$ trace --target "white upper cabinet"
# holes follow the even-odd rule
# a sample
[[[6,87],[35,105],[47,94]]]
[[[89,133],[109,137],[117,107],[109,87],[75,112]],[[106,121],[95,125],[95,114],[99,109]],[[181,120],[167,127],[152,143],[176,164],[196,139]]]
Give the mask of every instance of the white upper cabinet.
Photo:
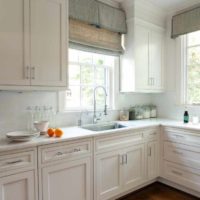
[[[0,75],[0,88],[13,90],[18,89],[43,89],[41,88],[50,89],[61,89],[67,87],[67,29],[68,22],[67,9],[67,0],[14,0],[16,1],[8,0],[0,0],[0,65],[1,74]]]
[[[66,57],[67,57],[65,49],[66,45],[66,21],[67,21],[65,0],[35,0],[31,2],[31,63],[31,67],[32,75],[31,84],[39,86],[66,86],[66,73],[67,75]]]
[[[29,72],[30,61],[29,56],[29,0],[0,0],[0,69],[1,73],[0,74],[0,85],[30,85]]]
[[[128,22],[129,29],[131,32],[126,37],[126,45],[127,47],[124,54],[121,58],[121,65],[120,69],[121,79],[121,92],[144,92],[149,93],[160,92],[164,91],[164,58],[165,38],[165,34],[164,29],[142,20],[135,19]]]
[[[144,5],[143,1],[137,0],[131,1],[125,0],[121,3],[125,11],[126,11],[128,32],[124,37],[124,46],[125,48],[124,53],[121,57],[120,74],[120,88],[121,92],[136,92],[149,93],[164,92],[164,82],[165,60],[165,42],[166,22],[166,18],[167,14],[165,10],[154,5],[147,1],[146,0]]]

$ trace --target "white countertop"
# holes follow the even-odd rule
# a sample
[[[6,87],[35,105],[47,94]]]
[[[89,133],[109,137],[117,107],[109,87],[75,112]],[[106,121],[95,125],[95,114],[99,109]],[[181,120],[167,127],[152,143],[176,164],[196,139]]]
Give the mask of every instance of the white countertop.
[[[104,135],[113,134],[122,131],[122,129],[112,130],[96,132],[95,131],[91,131],[77,127],[68,127],[66,128],[62,128],[63,132],[64,130],[64,135],[60,138],[51,138],[47,136],[41,136],[28,142],[11,142],[5,137],[1,139],[0,140],[0,151],[16,150],[19,149],[25,148],[34,147],[47,144],[62,142],[93,137]],[[200,134],[200,124],[196,125],[191,124],[184,124],[183,122],[165,119],[149,119],[145,120],[126,121],[120,121],[119,123],[128,127],[124,128],[123,128],[123,132],[124,131],[132,130],[151,127],[160,126],[160,125],[186,129],[198,131],[199,131]]]

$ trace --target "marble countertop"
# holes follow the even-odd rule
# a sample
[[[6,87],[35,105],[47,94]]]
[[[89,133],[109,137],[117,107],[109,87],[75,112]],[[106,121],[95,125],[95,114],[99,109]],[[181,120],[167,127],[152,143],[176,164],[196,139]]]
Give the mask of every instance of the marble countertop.
[[[43,145],[55,143],[69,141],[87,138],[95,137],[103,135],[113,134],[122,131],[122,129],[111,130],[103,131],[98,131],[98,132],[86,130],[79,127],[67,127],[61,129],[64,131],[64,135],[60,138],[51,138],[47,136],[41,136],[30,141],[26,142],[12,142],[8,140],[4,135],[4,137],[0,139],[0,151],[16,150],[24,148],[29,148],[38,146]],[[165,119],[146,119],[148,120],[127,121],[120,121],[118,122],[122,125],[127,126],[126,128],[123,128],[123,131],[134,130],[144,128],[160,126],[160,125],[165,126],[180,128],[198,131],[199,131],[200,134],[200,124],[196,125],[190,124],[184,124],[183,122]]]

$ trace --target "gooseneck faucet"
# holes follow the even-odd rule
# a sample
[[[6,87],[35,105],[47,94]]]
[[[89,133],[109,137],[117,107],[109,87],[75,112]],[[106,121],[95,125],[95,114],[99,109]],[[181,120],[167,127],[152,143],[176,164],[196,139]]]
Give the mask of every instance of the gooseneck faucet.
[[[93,120],[93,124],[95,124],[99,121],[97,120],[101,120],[97,117],[96,110],[96,91],[101,88],[102,89],[103,89],[105,96],[105,100],[104,111],[104,115],[108,115],[107,110],[107,95],[108,97],[105,87],[101,86],[97,86],[96,88],[95,86],[94,93],[94,107]]]

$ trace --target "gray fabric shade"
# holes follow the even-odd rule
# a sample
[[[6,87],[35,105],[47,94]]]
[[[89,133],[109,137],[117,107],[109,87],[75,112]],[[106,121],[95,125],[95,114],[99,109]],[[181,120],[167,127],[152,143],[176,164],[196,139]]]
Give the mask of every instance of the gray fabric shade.
[[[200,6],[197,7],[184,12],[177,15],[173,16],[172,21],[172,38],[176,38],[176,37],[189,33],[200,30]]]
[[[124,11],[120,9],[115,8],[103,3],[96,0],[69,0],[69,17],[72,19],[79,20],[89,24],[96,25],[97,27],[107,29],[107,30],[123,34],[127,33],[126,16]]]
[[[123,34],[127,33],[126,19],[125,12],[119,9],[115,8],[112,7],[103,3],[99,2],[98,4],[99,12],[99,26],[103,28],[107,29],[114,32],[118,32]]]
[[[99,25],[98,5],[98,2],[94,0],[69,0],[69,17],[73,19],[79,20],[84,22],[87,23],[94,25]]]

